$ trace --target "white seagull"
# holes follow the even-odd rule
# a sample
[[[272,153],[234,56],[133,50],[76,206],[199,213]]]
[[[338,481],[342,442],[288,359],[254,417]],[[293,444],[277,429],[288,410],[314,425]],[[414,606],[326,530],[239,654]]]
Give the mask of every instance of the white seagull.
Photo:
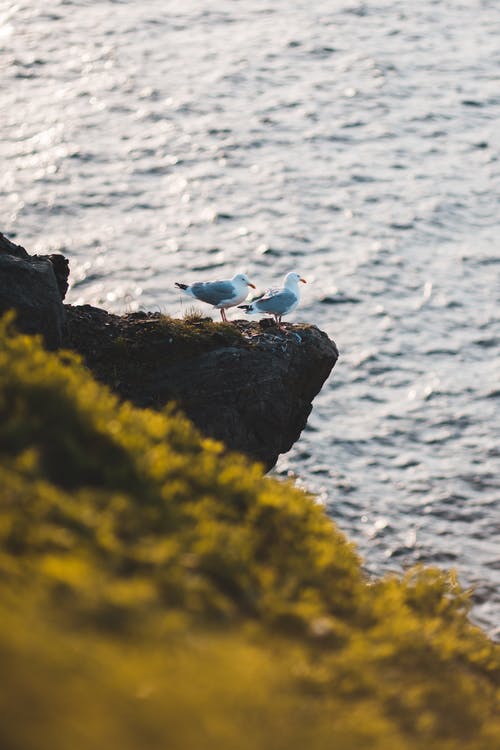
[[[249,287],[256,289],[255,285],[251,283],[246,274],[239,273],[235,275],[232,279],[216,281],[201,281],[195,282],[189,285],[177,282],[174,284],[180,289],[190,296],[196,299],[212,305],[216,308],[220,309],[222,320],[228,323],[225,311],[228,307],[236,306],[247,298]]]
[[[281,327],[281,322],[282,316],[291,312],[298,306],[300,299],[299,286],[299,282],[307,283],[305,279],[295,272],[290,272],[285,276],[284,283],[282,288],[273,288],[266,291],[262,297],[247,305],[239,305],[239,309],[243,309],[248,313],[260,313],[273,315],[278,326]]]

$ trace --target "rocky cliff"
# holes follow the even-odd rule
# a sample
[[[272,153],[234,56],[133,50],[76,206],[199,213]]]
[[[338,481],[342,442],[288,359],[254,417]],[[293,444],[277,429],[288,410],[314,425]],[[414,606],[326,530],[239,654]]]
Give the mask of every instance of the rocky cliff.
[[[329,375],[338,357],[336,345],[315,326],[287,324],[282,331],[266,320],[256,323],[236,321],[231,324],[213,323],[211,319],[194,317],[179,321],[159,314],[141,312],[119,316],[91,306],[63,305],[63,299],[67,288],[68,264],[62,255],[32,256],[0,234],[0,312],[14,307],[20,329],[29,333],[41,333],[49,348],[65,347],[78,352],[97,379],[110,387],[115,393],[141,407],[160,408],[172,400],[184,411],[205,435],[221,440],[230,448],[244,453],[262,462],[267,469],[272,467],[280,454],[289,450],[300,434],[312,409],[312,401]]]

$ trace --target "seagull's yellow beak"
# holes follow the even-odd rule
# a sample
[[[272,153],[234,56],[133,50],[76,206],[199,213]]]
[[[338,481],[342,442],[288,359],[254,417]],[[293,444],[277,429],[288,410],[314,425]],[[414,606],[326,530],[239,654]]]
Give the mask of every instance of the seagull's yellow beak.
[[[303,278],[298,279],[303,283],[307,283],[307,281]]]
[[[247,282],[247,285],[252,288],[255,289],[256,289],[256,287],[253,283],[249,282]]]

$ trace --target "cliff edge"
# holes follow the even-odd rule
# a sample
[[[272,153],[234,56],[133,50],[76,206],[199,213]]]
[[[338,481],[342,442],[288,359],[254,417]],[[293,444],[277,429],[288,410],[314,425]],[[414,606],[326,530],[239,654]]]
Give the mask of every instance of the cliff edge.
[[[32,256],[0,234],[0,261],[9,273],[0,284],[0,313],[13,307],[16,311],[18,328],[29,333],[41,333],[48,348],[67,348],[79,353],[96,378],[121,397],[140,407],[161,408],[168,402],[175,402],[204,434],[222,441],[231,449],[242,452],[263,463],[267,471],[274,465],[280,453],[288,451],[299,437],[312,408],[312,403],[337,361],[338,351],[333,341],[315,326],[286,324],[281,331],[268,320],[252,323],[240,320],[227,325],[194,315],[181,321],[156,313],[140,312],[119,316],[89,305],[75,306],[63,304],[69,270],[67,259],[60,255]]]

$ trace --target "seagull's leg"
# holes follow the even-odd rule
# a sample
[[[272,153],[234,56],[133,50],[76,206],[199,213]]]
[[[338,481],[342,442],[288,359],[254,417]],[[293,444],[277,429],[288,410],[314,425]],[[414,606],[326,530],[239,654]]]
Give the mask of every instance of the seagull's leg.
[[[228,322],[227,319],[226,315],[225,310],[224,308],[220,308],[221,315],[223,323],[224,322]]]

